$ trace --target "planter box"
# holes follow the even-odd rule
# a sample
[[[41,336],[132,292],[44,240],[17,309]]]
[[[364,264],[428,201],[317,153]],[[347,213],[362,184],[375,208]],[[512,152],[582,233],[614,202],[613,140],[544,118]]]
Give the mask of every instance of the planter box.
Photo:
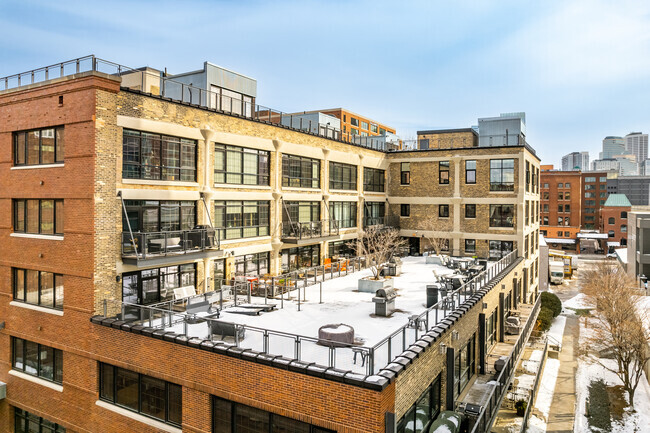
[[[379,289],[388,288],[392,289],[394,286],[394,279],[381,279],[377,280],[367,279],[358,279],[358,288],[359,292],[374,293]]]

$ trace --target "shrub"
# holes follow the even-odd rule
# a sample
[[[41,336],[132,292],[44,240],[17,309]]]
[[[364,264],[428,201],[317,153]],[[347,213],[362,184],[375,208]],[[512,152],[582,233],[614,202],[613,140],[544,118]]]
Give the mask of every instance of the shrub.
[[[545,307],[552,311],[553,317],[557,317],[561,313],[562,309],[562,303],[559,298],[555,294],[548,292],[542,292],[540,296],[541,296],[541,305],[543,309]]]
[[[515,407],[518,416],[523,416],[525,413],[527,406],[527,402],[524,400],[523,399],[516,401],[515,406]]]
[[[550,329],[553,318],[553,312],[549,308],[545,307],[541,307],[540,311],[538,315],[537,322],[538,326],[541,331],[546,331]]]

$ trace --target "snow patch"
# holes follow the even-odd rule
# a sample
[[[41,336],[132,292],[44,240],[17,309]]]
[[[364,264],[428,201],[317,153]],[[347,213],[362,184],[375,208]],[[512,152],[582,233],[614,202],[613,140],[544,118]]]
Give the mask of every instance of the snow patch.
[[[546,419],[548,419],[557,379],[560,365],[560,361],[556,359],[547,358],[540,382],[537,396],[535,402],[535,407],[543,414]]]
[[[588,301],[585,294],[581,293],[566,301],[563,303],[563,307],[573,309],[592,309],[596,307]]]

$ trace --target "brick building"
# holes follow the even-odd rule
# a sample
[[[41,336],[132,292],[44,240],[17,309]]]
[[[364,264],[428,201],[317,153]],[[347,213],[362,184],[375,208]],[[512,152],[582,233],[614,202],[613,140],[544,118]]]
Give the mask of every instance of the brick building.
[[[607,188],[607,180],[611,172],[605,171],[591,171],[587,172],[582,172],[582,183],[583,187],[581,211],[582,215],[582,228],[588,230],[596,230],[601,227],[600,212],[601,207],[605,204],[608,195]]]
[[[631,203],[624,194],[610,194],[600,211],[600,218],[601,224],[600,229],[601,233],[607,233],[608,237],[606,246],[611,248],[627,245],[628,217],[628,213],[631,209]]]
[[[243,431],[368,432],[401,432],[463,402],[483,404],[471,399],[473,383],[493,379],[491,353],[497,346],[511,357],[497,387],[489,387],[487,398],[502,398],[538,312],[539,160],[527,145],[479,149],[473,146],[405,152],[370,149],[290,127],[259,114],[270,110],[250,107],[231,112],[211,105],[210,93],[188,89],[149,69],[132,70],[91,57],[8,78],[0,95],[0,231],[4,253],[0,265],[0,382],[6,383],[7,397],[0,401],[0,433],[38,428],[72,432],[239,432]],[[297,304],[280,290],[281,311],[248,318],[225,308],[222,320],[190,313],[190,308],[221,304],[227,295],[235,299],[265,281],[264,289],[326,279],[326,272],[348,273],[357,262],[336,260],[350,255],[348,241],[356,239],[363,226],[388,225],[392,219],[419,253],[422,234],[448,239],[450,254],[488,259],[492,265],[444,307],[419,308],[416,322],[399,313],[392,318],[394,326],[374,344],[329,345],[301,328],[319,308],[311,294],[302,317],[283,308]],[[473,417],[480,431],[489,431],[498,407],[490,405]],[[516,336],[505,336],[505,318],[515,310],[523,322]],[[179,85],[178,99],[159,96],[174,85]],[[358,326],[378,326],[382,318],[366,317]],[[287,319],[264,321],[275,313]],[[278,332],[278,322],[294,328]],[[302,271],[320,266],[321,274]]]
[[[551,165],[549,170],[542,167],[540,180],[541,188],[540,201],[541,231],[550,247],[556,249],[562,249],[570,251],[578,251],[577,233],[581,230],[581,218],[582,208],[581,204],[582,188],[582,176],[580,171],[555,171]]]

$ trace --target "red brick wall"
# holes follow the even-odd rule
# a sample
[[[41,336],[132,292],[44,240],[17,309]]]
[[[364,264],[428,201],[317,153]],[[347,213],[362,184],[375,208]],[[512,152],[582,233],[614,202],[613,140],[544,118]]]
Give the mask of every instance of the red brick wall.
[[[610,230],[614,231],[614,236],[607,239],[610,242],[620,242],[622,247],[623,246],[627,245],[627,231],[623,232],[620,227],[624,225],[627,229],[628,223],[627,218],[622,218],[620,213],[625,212],[627,214],[631,209],[631,207],[603,207],[600,209],[601,219],[601,224],[600,229],[602,233],[609,233]],[[614,224],[609,223],[610,218],[614,218]],[[604,242],[604,247],[607,245]]]

